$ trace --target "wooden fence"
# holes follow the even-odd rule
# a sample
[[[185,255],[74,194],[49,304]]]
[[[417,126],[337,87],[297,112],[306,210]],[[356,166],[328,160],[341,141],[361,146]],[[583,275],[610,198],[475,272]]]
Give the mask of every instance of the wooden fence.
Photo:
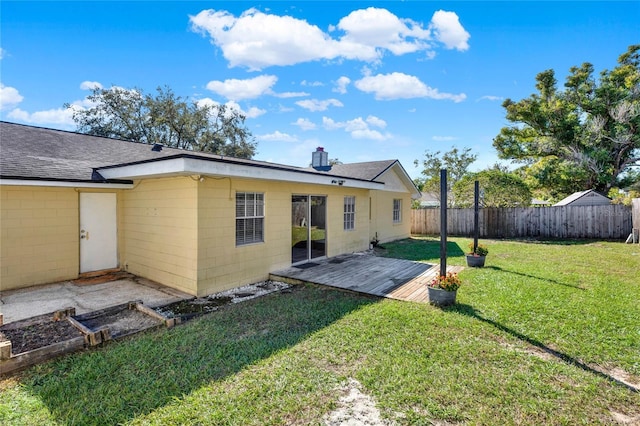
[[[548,238],[555,239],[572,238],[624,240],[632,233],[632,208],[624,205],[605,205],[603,206],[573,206],[517,208],[482,208],[479,213],[479,229],[480,237],[487,238]],[[474,209],[448,209],[447,216],[448,235],[472,237],[474,232]],[[440,231],[440,209],[413,209],[411,216],[413,234],[438,235]],[[640,203],[635,203],[634,208],[640,208]]]
[[[632,216],[633,228],[636,229],[640,229],[640,198],[634,198],[632,201]]]

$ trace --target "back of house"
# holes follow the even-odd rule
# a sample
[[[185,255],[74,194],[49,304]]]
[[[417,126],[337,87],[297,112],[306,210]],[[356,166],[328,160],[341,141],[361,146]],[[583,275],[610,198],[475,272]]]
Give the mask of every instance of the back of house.
[[[123,270],[197,296],[201,296],[267,279],[269,272],[314,259],[365,250],[373,239],[383,242],[410,236],[410,202],[421,195],[397,159],[330,166],[321,147],[313,154],[313,167],[306,168],[188,151],[4,122],[0,122],[0,198],[1,204],[0,291],[77,278],[83,274],[116,269]]]

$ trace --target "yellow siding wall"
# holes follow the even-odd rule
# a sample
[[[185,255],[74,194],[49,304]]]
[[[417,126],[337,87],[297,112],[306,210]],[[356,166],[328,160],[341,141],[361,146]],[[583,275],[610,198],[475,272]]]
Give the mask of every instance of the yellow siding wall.
[[[406,192],[376,191],[340,187],[246,179],[205,177],[203,182],[188,176],[137,181],[133,189],[118,191],[118,243],[120,267],[129,272],[194,295],[201,296],[267,279],[269,272],[291,266],[291,195],[327,195],[327,256],[366,250],[377,231],[380,242],[409,237],[411,196]],[[0,186],[1,201],[0,290],[77,278],[79,269],[79,197],[77,189],[12,186]],[[265,193],[265,242],[240,246],[235,244],[235,191]],[[345,196],[356,196],[356,222],[354,231],[343,230],[343,204]],[[402,224],[392,224],[393,198],[403,198]]]
[[[411,237],[411,221],[410,216],[411,198],[409,193],[385,191],[371,191],[371,201],[372,205],[371,214],[371,224],[370,235],[372,239],[377,235],[378,240],[382,243],[399,239]],[[393,223],[393,199],[402,199],[402,208],[401,223]]]
[[[198,295],[204,295],[268,279],[268,273],[291,265],[291,198],[293,194],[327,195],[327,236],[329,256],[366,249],[368,245],[368,190],[357,190],[327,186],[308,185],[257,180],[233,179],[216,179],[207,177],[199,186],[198,209],[199,238],[198,245]],[[262,192],[265,196],[265,238],[263,243],[236,246],[235,239],[235,192]],[[343,199],[345,195],[356,195],[356,230],[344,232],[343,227]]]
[[[337,189],[331,192],[328,201],[328,231],[329,249],[328,256],[331,257],[341,254],[367,250],[370,242],[369,233],[369,190],[347,189]],[[344,196],[355,196],[356,205],[355,208],[355,229],[344,231]]]
[[[376,179],[385,183],[385,190],[377,191],[371,191],[372,208],[371,213],[371,227],[370,231],[372,240],[377,235],[378,240],[382,243],[399,239],[411,237],[411,206],[412,202],[411,195],[398,175],[396,171],[396,167],[393,167]],[[393,223],[393,199],[402,199],[401,223]]]
[[[198,230],[197,201],[197,182],[188,177],[151,179],[136,183],[135,189],[123,191],[122,198],[121,219],[122,229],[121,233],[123,242],[120,251],[120,265],[127,271],[194,295],[197,293],[197,234]]]
[[[79,269],[79,240],[78,223],[79,219],[78,194],[73,188],[57,188],[10,186],[2,185],[0,189],[0,290],[5,290],[58,281],[77,278]]]

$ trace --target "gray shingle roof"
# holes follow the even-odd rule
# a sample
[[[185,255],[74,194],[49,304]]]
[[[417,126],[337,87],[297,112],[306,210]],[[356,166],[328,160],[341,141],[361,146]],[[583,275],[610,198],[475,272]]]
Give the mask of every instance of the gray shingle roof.
[[[123,162],[138,161],[150,158],[158,158],[174,155],[180,150],[165,149],[160,152],[151,152],[150,145],[92,136],[64,131],[41,128],[5,122],[0,122],[0,175],[4,178],[18,178],[75,181],[91,181],[93,168],[102,166],[118,164]]]
[[[394,164],[398,160],[386,160],[382,161],[377,161],[334,165],[328,173],[348,177],[372,181],[376,180],[381,174]]]
[[[143,162],[155,161],[175,157],[188,157],[219,162],[232,163],[292,171],[301,173],[340,177],[369,181],[373,181],[397,161],[393,160],[337,165],[327,172],[320,172],[313,169],[285,165],[182,150],[164,147],[160,152],[151,151],[151,145],[140,143],[93,136],[72,132],[37,127],[0,121],[0,179],[29,179],[92,182],[101,181],[100,176],[93,175],[93,169]]]

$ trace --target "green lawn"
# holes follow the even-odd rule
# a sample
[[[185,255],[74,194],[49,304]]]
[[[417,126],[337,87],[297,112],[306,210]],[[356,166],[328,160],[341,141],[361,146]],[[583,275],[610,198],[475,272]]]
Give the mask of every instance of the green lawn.
[[[323,415],[335,408],[340,394],[336,389],[350,377],[360,381],[363,392],[373,397],[383,416],[399,425],[442,424],[615,424],[615,420],[640,422],[640,394],[612,380],[616,376],[640,384],[640,247],[611,242],[540,242],[484,241],[490,249],[485,269],[464,269],[457,305],[444,309],[422,304],[377,299],[313,286],[300,286],[290,291],[230,306],[173,329],[150,332],[32,368],[15,377],[0,381],[0,425],[185,424],[242,425],[321,424]],[[439,240],[415,238],[385,245],[384,255],[430,262],[439,260]],[[449,264],[463,264],[468,239],[451,239],[448,244]]]

